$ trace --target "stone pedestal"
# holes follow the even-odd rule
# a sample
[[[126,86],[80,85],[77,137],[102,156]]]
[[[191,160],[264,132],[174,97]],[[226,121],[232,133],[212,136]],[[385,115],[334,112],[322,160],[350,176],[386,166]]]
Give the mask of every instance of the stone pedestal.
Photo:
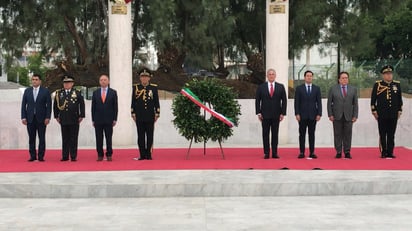
[[[110,66],[110,86],[116,90],[118,94],[118,103],[119,111],[117,124],[114,129],[113,140],[113,146],[130,146],[130,144],[136,144],[136,127],[131,117],[130,111],[132,87],[132,40],[131,13],[131,4],[124,4],[127,9],[127,14],[122,14],[117,12],[115,13],[112,12],[112,2],[108,1],[109,7],[109,44]]]
[[[289,2],[286,0],[267,0],[266,4],[266,70],[270,68],[275,69],[277,74],[276,81],[283,84],[288,92],[288,67],[289,63],[288,56],[288,38]],[[287,119],[293,119],[293,115],[289,114],[280,124],[279,133],[279,144],[283,144],[287,143],[288,135]],[[294,105],[288,105],[289,108]]]

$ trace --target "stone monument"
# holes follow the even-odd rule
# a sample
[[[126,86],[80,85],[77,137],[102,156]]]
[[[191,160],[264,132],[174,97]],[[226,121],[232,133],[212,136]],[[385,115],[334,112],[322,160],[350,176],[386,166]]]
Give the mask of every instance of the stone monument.
[[[266,4],[266,70],[273,67],[276,71],[276,81],[284,84],[287,93],[288,91],[288,70],[289,64],[288,53],[289,13],[289,2],[286,0],[267,0]],[[279,132],[279,144],[284,144],[288,143],[288,123],[287,121],[288,117],[293,118],[290,114],[280,123]],[[289,108],[294,105],[288,105]]]
[[[130,144],[136,144],[135,135],[136,131],[136,127],[131,117],[130,111],[132,88],[132,47],[131,4],[128,4],[124,1],[115,1],[115,2],[108,0],[109,12],[109,38],[110,74],[110,86],[116,90],[118,94],[118,103],[119,111],[117,124],[114,128],[113,137],[113,146],[130,146]]]

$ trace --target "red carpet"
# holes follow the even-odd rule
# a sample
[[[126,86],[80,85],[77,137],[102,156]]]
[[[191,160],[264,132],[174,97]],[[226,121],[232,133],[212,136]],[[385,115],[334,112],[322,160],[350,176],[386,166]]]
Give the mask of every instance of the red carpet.
[[[412,170],[412,150],[402,147],[397,147],[395,150],[396,159],[387,160],[379,158],[379,153],[377,148],[352,148],[352,160],[334,158],[335,153],[333,148],[317,148],[316,153],[319,159],[297,159],[298,152],[298,148],[279,148],[280,159],[263,159],[262,148],[224,148],[226,160],[223,160],[218,148],[209,148],[204,156],[202,148],[191,149],[189,160],[186,160],[187,149],[183,148],[163,149],[158,149],[154,150],[153,161],[134,161],[132,157],[137,157],[138,150],[134,149],[114,149],[113,162],[96,162],[97,156],[95,150],[78,150],[78,162],[60,162],[61,154],[61,150],[46,150],[45,162],[27,162],[29,155],[27,150],[0,150],[0,172],[43,172],[66,171],[108,171],[131,170],[172,170],[195,169],[272,169],[276,170],[286,168],[293,170],[310,170],[316,168],[327,170]]]

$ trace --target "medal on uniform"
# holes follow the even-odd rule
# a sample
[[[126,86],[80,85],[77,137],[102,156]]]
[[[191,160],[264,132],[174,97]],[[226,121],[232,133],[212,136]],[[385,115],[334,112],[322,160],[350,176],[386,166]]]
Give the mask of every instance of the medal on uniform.
[[[395,93],[397,93],[397,91],[398,89],[396,85],[392,85],[394,86],[392,88]]]
[[[153,94],[152,90],[149,90],[148,94],[149,98],[152,98]]]

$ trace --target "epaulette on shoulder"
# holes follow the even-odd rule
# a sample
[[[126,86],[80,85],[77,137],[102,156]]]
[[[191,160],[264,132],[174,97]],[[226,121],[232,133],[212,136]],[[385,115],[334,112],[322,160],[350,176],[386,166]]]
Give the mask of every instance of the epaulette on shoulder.
[[[376,80],[376,83],[378,83],[382,82],[382,80]]]
[[[399,83],[401,82],[397,80],[393,80],[394,83]]]
[[[159,85],[151,83],[149,84],[152,86],[158,87],[157,86]]]

